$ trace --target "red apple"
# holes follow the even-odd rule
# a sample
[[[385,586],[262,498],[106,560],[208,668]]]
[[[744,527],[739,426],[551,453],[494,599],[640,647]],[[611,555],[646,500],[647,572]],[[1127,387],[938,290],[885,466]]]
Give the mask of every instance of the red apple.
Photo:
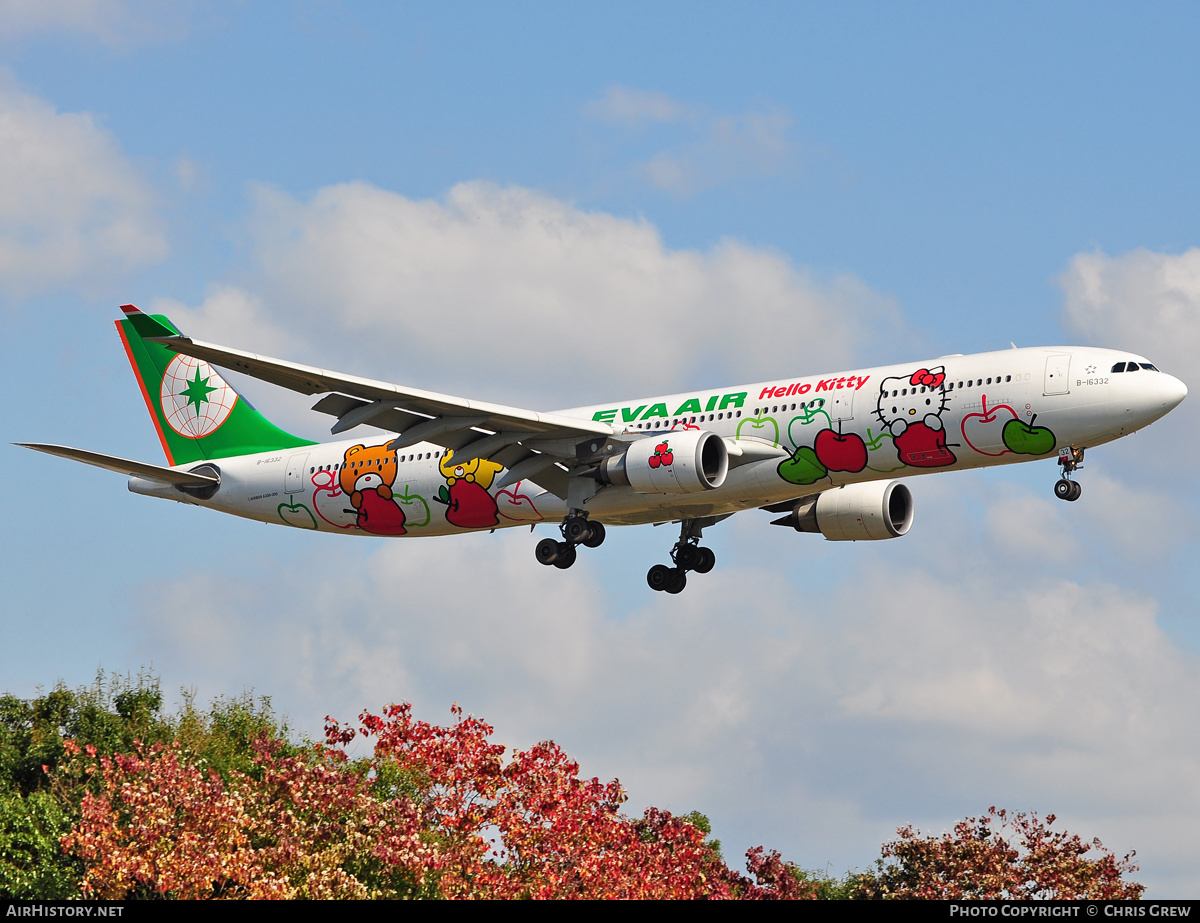
[[[982,412],[965,414],[960,426],[965,443],[979,454],[995,457],[1011,452],[1004,442],[1003,434],[1005,425],[1019,416],[1008,404],[1003,404],[988,406],[986,395],[982,395]]]
[[[866,446],[861,437],[854,433],[837,433],[830,429],[825,429],[818,434],[814,443],[816,455],[821,464],[832,471],[860,472],[866,467],[868,455]]]

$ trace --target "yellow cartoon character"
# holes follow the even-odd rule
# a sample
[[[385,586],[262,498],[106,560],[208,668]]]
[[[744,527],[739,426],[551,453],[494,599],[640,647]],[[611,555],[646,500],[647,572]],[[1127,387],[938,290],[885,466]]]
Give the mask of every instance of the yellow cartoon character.
[[[474,459],[460,463],[453,461],[453,450],[448,450],[440,463],[440,469],[447,482],[447,486],[441,488],[437,499],[447,505],[446,520],[453,525],[464,528],[486,528],[499,525],[497,504],[488,491],[497,473],[503,470],[503,466],[488,460]]]

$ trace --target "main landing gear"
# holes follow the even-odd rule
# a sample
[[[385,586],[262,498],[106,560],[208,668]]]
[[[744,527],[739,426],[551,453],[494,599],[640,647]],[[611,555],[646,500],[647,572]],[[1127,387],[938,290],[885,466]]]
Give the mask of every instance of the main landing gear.
[[[1055,494],[1059,499],[1073,502],[1080,497],[1082,490],[1081,486],[1078,482],[1071,479],[1073,472],[1082,466],[1085,448],[1065,447],[1060,450],[1058,463],[1062,468],[1062,476],[1056,483],[1054,489]]]
[[[686,519],[682,521],[680,538],[671,551],[671,557],[675,567],[659,564],[651,567],[647,574],[647,582],[651,589],[677,595],[685,588],[687,571],[694,571],[701,574],[709,572],[715,564],[715,554],[711,549],[699,545],[702,529],[702,520]]]
[[[564,520],[560,527],[563,538],[563,542],[548,538],[539,542],[535,550],[536,559],[544,565],[567,569],[575,563],[578,545],[594,548],[602,544],[606,536],[605,528],[602,523],[590,521],[585,512],[573,511]]]

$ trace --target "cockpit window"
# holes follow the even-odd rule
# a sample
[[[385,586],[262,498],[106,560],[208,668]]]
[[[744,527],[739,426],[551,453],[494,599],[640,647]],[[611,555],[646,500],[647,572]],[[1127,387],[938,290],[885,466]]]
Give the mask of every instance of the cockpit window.
[[[1144,362],[1139,364],[1142,369],[1153,371],[1159,371],[1153,364]]]
[[[1139,370],[1138,365],[1136,362],[1131,361],[1127,363],[1126,370],[1128,372],[1135,372]]]
[[[1125,371],[1125,362],[1118,362],[1112,367],[1111,372],[1114,373],[1121,373]]]

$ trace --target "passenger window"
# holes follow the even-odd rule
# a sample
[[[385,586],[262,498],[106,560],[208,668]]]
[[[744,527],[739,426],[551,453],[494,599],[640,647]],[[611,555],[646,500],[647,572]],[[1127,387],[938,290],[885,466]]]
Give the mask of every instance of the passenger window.
[[[1005,382],[1011,382],[1011,375],[1007,375],[1009,376],[1005,376]]]

